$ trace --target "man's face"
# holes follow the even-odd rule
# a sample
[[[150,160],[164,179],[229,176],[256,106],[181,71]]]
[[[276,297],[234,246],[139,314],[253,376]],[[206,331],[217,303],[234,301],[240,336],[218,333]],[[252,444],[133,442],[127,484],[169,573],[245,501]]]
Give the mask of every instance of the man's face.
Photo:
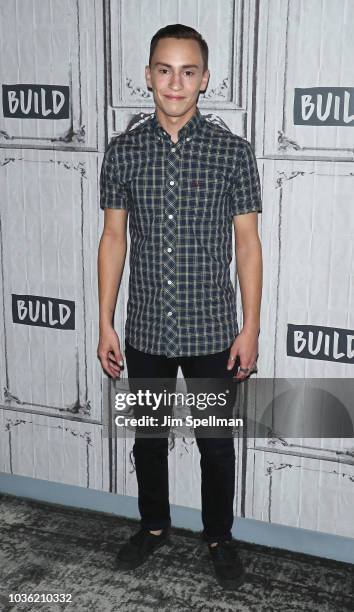
[[[197,41],[188,39],[165,38],[159,40],[151,59],[151,68],[146,65],[145,74],[147,84],[153,91],[155,105],[165,114],[170,117],[182,117],[196,104],[199,92],[205,90],[209,77],[209,70],[203,71],[203,61],[200,47]]]

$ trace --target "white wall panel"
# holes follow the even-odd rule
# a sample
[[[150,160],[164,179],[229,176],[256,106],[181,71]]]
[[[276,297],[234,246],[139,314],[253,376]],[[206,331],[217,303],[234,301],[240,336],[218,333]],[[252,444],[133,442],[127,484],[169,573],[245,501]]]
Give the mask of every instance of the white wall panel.
[[[341,464],[335,461],[319,461],[315,459],[278,454],[267,453],[260,451],[249,451],[248,461],[254,465],[254,472],[247,470],[246,516],[264,521],[330,533],[354,538],[354,524],[352,518],[352,510],[354,502],[354,468],[353,463],[349,465]]]
[[[236,44],[240,39],[242,32],[239,21],[235,22],[241,13],[242,1],[225,0],[222,5],[208,0],[198,1],[184,0],[180,2],[161,2],[157,0],[146,0],[125,2],[121,0],[111,0],[111,20],[112,78],[112,102],[114,106],[144,104],[152,102],[152,94],[147,90],[144,75],[144,68],[148,61],[149,48],[152,35],[160,28],[169,23],[187,23],[201,31],[208,39],[211,51],[210,64],[211,75],[207,92],[201,96],[201,105],[207,101],[220,102],[222,107],[229,103],[236,105],[234,84],[241,77],[238,73],[241,64],[239,55],[230,53],[235,40]],[[119,31],[119,45],[117,45],[117,37],[112,34]],[[239,101],[242,91],[238,88],[236,93]]]
[[[303,159],[330,159],[337,158],[354,161],[352,126],[347,125],[295,125],[293,121],[294,88],[333,87],[353,87],[352,72],[354,9],[354,3],[350,0],[335,1],[329,0],[261,0],[259,20],[259,49],[257,75],[257,108],[255,130],[257,155],[272,157],[299,157]],[[329,99],[323,98],[322,112]],[[334,98],[332,98],[332,108],[334,108]]]
[[[80,415],[85,419],[101,420],[101,369],[96,354],[98,339],[97,258],[99,222],[97,183],[98,177],[98,156],[65,152],[48,152],[36,150],[10,151],[3,149],[0,153],[0,186],[3,197],[1,212],[1,278],[3,297],[3,327],[0,334],[2,353],[2,402],[11,407],[51,414],[66,413]],[[69,300],[75,305],[75,330],[13,322],[12,294],[29,295],[35,304],[35,296]],[[35,312],[42,320],[41,309]]]
[[[62,85],[70,87],[69,118],[50,120],[7,117],[3,116],[2,97],[0,97],[0,147],[16,146],[56,148],[87,148],[96,149],[103,141],[102,120],[100,123],[96,108],[103,105],[103,68],[102,63],[103,37],[103,24],[102,3],[96,0],[59,1],[47,0],[3,0],[0,4],[0,69],[2,84],[17,84]],[[47,99],[46,107],[51,102]],[[24,102],[27,106],[27,95]]]
[[[109,34],[110,45],[107,51],[110,56],[110,64],[107,68],[109,105],[108,112],[108,127],[109,135],[119,130],[120,119],[116,117],[127,108],[136,107],[142,109],[154,107],[152,93],[147,90],[144,73],[144,69],[148,62],[150,41],[154,33],[160,28],[169,23],[185,23],[197,29],[208,40],[209,50],[209,67],[211,73],[207,91],[199,96],[199,108],[215,109],[216,114],[223,110],[227,125],[236,121],[239,133],[246,135],[248,83],[253,55],[254,19],[254,1],[226,0],[220,4],[207,0],[183,0],[179,2],[152,0],[135,1],[110,0],[107,19],[110,25]]]
[[[0,410],[1,415],[0,422],[1,456],[2,462],[0,468],[3,472],[95,489],[108,490],[107,447],[107,441],[102,434],[102,426],[63,419],[7,410]]]
[[[334,360],[306,359],[287,355],[286,348],[287,327],[288,323],[354,329],[353,255],[354,217],[352,210],[354,186],[353,164],[339,162],[265,160],[258,165],[264,168],[263,190],[264,208],[262,215],[261,233],[264,261],[264,283],[261,318],[259,370],[261,376],[288,377],[293,378],[352,377],[352,364]]]
[[[352,208],[353,178],[353,165],[347,162],[332,162],[296,160],[259,160],[259,166],[262,170],[263,208],[261,228],[264,268],[264,280],[261,319],[260,347],[258,363],[259,376],[274,379],[273,396],[266,398],[263,392],[264,387],[252,384],[247,402],[249,416],[258,422],[268,404],[276,400],[280,388],[288,390],[290,403],[292,386],[296,390],[300,380],[317,379],[320,388],[322,380],[334,379],[330,388],[336,399],[345,406],[348,400],[348,386],[341,385],[341,380],[352,378],[352,363],[342,363],[335,360],[309,359],[287,355],[287,324],[345,328],[349,332],[354,328],[352,287],[353,265],[352,248],[354,233]],[[296,494],[306,499],[309,474],[321,480],[320,471],[326,471],[329,464],[343,470],[352,465],[354,442],[353,438],[325,438],[317,437],[287,438],[274,432],[266,439],[248,439],[247,478],[246,496],[248,500],[257,495],[260,487],[266,491],[270,481],[266,470],[253,469],[254,458],[264,457],[264,463],[271,462],[270,457],[282,457],[296,466],[298,480],[294,481],[294,469],[282,468],[281,483],[283,494],[266,502],[272,503],[274,521],[289,524],[284,518],[287,513],[287,493],[292,505]],[[305,509],[299,508],[299,526],[306,526]],[[324,485],[320,491],[323,509],[329,499]],[[311,465],[311,471],[302,473],[307,458]],[[312,529],[321,528],[312,522]],[[254,510],[254,519],[260,515]],[[294,431],[297,418],[294,414]],[[307,409],[303,403],[302,414]]]

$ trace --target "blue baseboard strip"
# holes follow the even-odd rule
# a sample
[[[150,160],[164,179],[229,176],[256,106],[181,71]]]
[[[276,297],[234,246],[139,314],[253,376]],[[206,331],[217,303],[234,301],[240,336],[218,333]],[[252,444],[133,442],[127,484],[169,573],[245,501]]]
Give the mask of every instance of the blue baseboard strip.
[[[0,492],[16,496],[65,506],[92,510],[130,518],[139,519],[138,507],[136,498],[128,496],[118,495],[102,491],[21,476],[0,473]],[[273,547],[348,563],[354,564],[354,539],[346,537],[276,524],[245,518],[236,518],[234,522],[233,536],[241,541]],[[200,510],[171,505],[171,517],[173,526],[200,532],[202,528]]]

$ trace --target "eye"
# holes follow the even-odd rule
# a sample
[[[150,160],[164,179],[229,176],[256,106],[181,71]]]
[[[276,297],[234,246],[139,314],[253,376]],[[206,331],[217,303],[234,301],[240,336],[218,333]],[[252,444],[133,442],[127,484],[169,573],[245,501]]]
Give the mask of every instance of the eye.
[[[192,71],[186,71],[187,76],[193,76],[194,74],[194,72]]]
[[[161,68],[160,67],[159,72],[165,74],[168,72],[168,69],[166,68]]]

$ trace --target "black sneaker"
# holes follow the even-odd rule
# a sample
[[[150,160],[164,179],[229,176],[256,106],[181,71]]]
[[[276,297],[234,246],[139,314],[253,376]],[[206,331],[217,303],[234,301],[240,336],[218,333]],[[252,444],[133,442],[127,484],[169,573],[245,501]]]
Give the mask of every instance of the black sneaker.
[[[169,542],[168,533],[168,529],[164,529],[160,535],[151,534],[149,530],[145,528],[141,528],[138,532],[129,538],[128,542],[125,543],[118,552],[116,556],[116,567],[119,569],[134,569],[140,565],[158,548]]]
[[[245,575],[242,562],[238,555],[237,549],[234,542],[230,541],[223,542],[219,542],[217,546],[211,547],[209,543],[208,547],[214,568],[217,581],[223,588],[233,590],[238,588],[244,581],[244,575]]]

